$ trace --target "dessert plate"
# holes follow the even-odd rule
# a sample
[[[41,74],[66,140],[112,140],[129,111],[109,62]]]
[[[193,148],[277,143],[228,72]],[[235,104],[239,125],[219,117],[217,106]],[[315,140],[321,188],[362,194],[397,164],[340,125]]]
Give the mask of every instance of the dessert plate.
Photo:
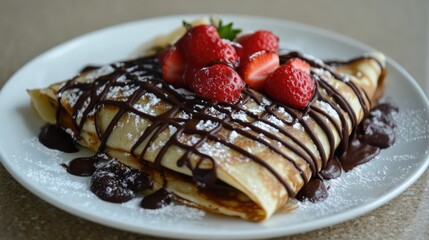
[[[115,204],[102,201],[89,191],[89,178],[76,177],[69,174],[59,165],[79,156],[86,156],[83,150],[75,154],[63,153],[45,148],[38,142],[37,136],[43,123],[31,106],[25,89],[43,87],[62,79],[67,79],[75,75],[84,65],[109,63],[134,57],[156,36],[168,33],[180,25],[183,20],[192,20],[207,16],[200,15],[184,15],[144,20],[119,25],[91,33],[69,41],[50,50],[29,62],[10,78],[0,93],[0,151],[2,163],[12,176],[31,192],[55,206],[80,217],[108,226],[138,233],[175,238],[198,239],[249,239],[281,236],[313,230],[342,222],[364,214],[382,205],[397,196],[419,178],[429,164],[429,102],[412,77],[392,59],[387,58],[387,66],[389,70],[388,83],[385,95],[399,105],[397,140],[394,146],[385,150],[375,159],[327,183],[330,195],[326,201],[318,203],[298,203],[298,209],[288,213],[279,213],[264,223],[252,223],[240,219],[217,216],[183,206],[172,205],[159,210],[145,210],[138,207],[139,198],[123,204]],[[335,59],[344,60],[358,56],[375,50],[352,39],[321,29],[288,21],[248,16],[219,15],[221,19],[245,30],[267,29],[272,31],[281,38],[280,48],[297,50],[324,59]]]

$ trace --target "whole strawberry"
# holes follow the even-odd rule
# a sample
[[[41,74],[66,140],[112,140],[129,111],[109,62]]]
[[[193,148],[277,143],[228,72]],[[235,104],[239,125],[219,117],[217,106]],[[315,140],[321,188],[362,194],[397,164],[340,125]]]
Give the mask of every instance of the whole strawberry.
[[[189,52],[190,48],[191,44],[192,46],[193,39],[212,38],[220,38],[216,28],[214,26],[210,25],[200,25],[192,27],[190,25],[189,28],[186,32],[175,44],[180,50],[184,52],[187,57],[188,55],[193,53]]]
[[[297,68],[293,65],[293,61],[290,61],[276,69],[267,79],[265,89],[266,93],[272,98],[286,105],[297,108],[304,108],[308,105],[312,98],[314,94],[315,90],[315,84],[309,73],[299,68]]]
[[[308,74],[310,74],[310,64],[305,61],[299,58],[291,58],[285,63],[291,65],[295,68],[299,69],[307,73]]]
[[[243,47],[241,48],[235,48],[240,58],[240,63],[243,64],[255,53],[263,50],[277,53],[279,45],[279,38],[270,31],[260,30],[253,33],[247,34],[239,37],[236,41],[238,43]]]
[[[238,56],[234,48],[229,41],[220,38],[216,28],[211,25],[201,25],[190,28],[185,34],[176,44],[183,54],[186,60],[189,64],[198,68],[217,63],[222,63],[230,65],[233,67],[238,64]]]
[[[211,66],[202,68],[195,73],[194,78],[192,82],[192,88],[198,97],[200,97],[220,102],[235,103],[239,100],[242,91],[245,85],[240,76],[235,70],[227,65],[223,64],[216,64]]]

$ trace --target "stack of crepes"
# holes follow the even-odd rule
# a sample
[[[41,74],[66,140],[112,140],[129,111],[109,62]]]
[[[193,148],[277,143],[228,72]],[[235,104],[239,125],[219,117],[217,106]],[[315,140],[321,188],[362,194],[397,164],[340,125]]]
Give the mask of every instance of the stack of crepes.
[[[85,71],[69,81],[59,82],[46,88],[29,90],[33,106],[46,122],[59,125],[75,138],[79,145],[113,157],[128,166],[150,174],[155,184],[154,190],[162,187],[175,195],[177,200],[190,206],[225,215],[236,216],[253,221],[267,220],[276,212],[289,207],[291,201],[304,184],[324,168],[340,144],[348,141],[349,134],[361,122],[365,115],[378,100],[382,92],[385,63],[383,54],[376,53],[338,64],[327,64],[312,57],[296,53],[282,55],[284,61],[291,57],[299,57],[310,63],[312,78],[317,82],[317,91],[311,104],[306,109],[296,109],[280,104],[249,88],[245,89],[239,102],[235,104],[219,103],[198,98],[193,93],[183,89],[177,89],[162,80],[156,57],[152,56],[113,64]]]

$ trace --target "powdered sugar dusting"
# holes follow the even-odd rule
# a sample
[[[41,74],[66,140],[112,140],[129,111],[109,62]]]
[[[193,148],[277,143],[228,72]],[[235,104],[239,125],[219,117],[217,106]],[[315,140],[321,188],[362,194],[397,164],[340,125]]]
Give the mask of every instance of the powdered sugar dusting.
[[[247,118],[248,118],[246,113],[244,111],[240,110],[241,111],[232,112],[231,116],[233,120],[234,119],[239,120],[246,122],[247,122]]]
[[[205,112],[209,115],[215,117],[219,119],[225,119],[228,115],[222,112],[221,112],[214,107],[211,107]]]
[[[371,161],[375,161],[374,164],[366,163],[368,164],[361,165],[347,173],[343,173],[339,178],[328,181],[325,183],[329,190],[329,196],[327,200],[317,203],[303,202],[298,204],[303,211],[312,213],[317,217],[325,216],[341,212],[371,200],[368,196],[374,195],[375,192],[381,195],[387,191],[385,185],[399,184],[409,175],[411,170],[417,168],[416,164],[407,164],[422,157],[422,155],[418,153],[413,154],[403,154],[394,156],[393,159],[397,162],[399,169],[399,175],[390,174],[396,171],[390,168],[396,164],[384,164],[382,163],[392,161],[392,157],[378,157]],[[405,163],[404,167],[399,167],[401,164]]]
[[[85,75],[85,79],[88,80],[92,80],[100,77],[103,76],[107,75],[113,72],[114,70],[114,68],[109,65],[104,65],[106,66],[102,66],[102,67],[89,72],[89,73]]]
[[[267,118],[268,121],[276,125],[276,126],[283,127],[285,126],[284,122],[275,116],[271,115],[270,114]]]
[[[78,110],[76,117],[77,118],[76,120],[79,124],[83,116],[83,114],[86,110],[90,103],[91,99],[89,98],[87,98],[82,105],[83,106],[79,109]]]
[[[140,196],[139,198],[135,198],[127,202],[121,204],[125,209],[130,210],[130,216],[138,216],[143,215],[149,219],[153,219],[154,222],[162,222],[177,223],[178,220],[200,220],[205,216],[205,212],[198,209],[186,207],[186,206],[174,204],[171,204],[160,209],[153,210],[145,209],[138,207],[140,202],[142,198]]]
[[[177,130],[177,128],[176,127],[172,125],[168,125],[169,130],[171,135],[173,135]]]
[[[312,71],[319,76],[327,79],[332,78],[332,74],[328,71],[321,68],[313,68]]]
[[[137,197],[125,203],[117,204],[106,202],[97,198],[89,189],[89,184],[90,178],[82,177],[78,177],[68,174],[65,169],[59,164],[68,162],[71,159],[69,155],[56,150],[48,149],[39,142],[37,137],[33,137],[22,141],[23,147],[30,150],[13,156],[15,162],[24,162],[26,167],[21,168],[24,176],[46,189],[54,193],[57,198],[65,202],[73,202],[73,205],[90,212],[97,212],[109,217],[122,220],[123,223],[132,219],[143,224],[176,223],[183,220],[190,221],[197,221],[205,217],[205,212],[197,209],[181,205],[173,204],[160,209],[152,210],[144,209],[139,206],[142,196]]]
[[[218,122],[214,122],[210,120],[205,121],[203,120],[199,120],[201,121],[197,124],[196,128],[199,130],[207,131],[211,131],[212,130],[218,126],[219,126],[219,124]]]
[[[133,87],[129,85],[125,85],[123,86],[116,86],[110,87],[110,88],[105,97],[106,99],[110,99],[115,100],[124,99],[124,100],[131,96],[138,88],[139,87]]]
[[[291,115],[286,111],[284,107],[279,107],[277,111],[277,113],[279,116],[280,117],[285,120],[289,122],[291,122],[293,119]]]
[[[70,177],[63,167],[59,165],[62,161],[62,153],[59,151],[46,148],[39,142],[37,136],[23,141],[23,145],[29,147],[39,153],[43,154],[44,158],[34,159],[28,152],[23,159],[37,167],[38,168],[28,168],[25,172],[26,177],[39,184],[47,186],[49,190],[57,192],[66,195],[71,194],[83,197],[88,197],[93,198],[92,193],[88,191],[88,185],[85,183],[77,181],[71,181]]]
[[[179,117],[183,119],[190,119],[192,116],[193,115],[184,111],[183,110],[180,114],[179,112]]]
[[[261,113],[265,112],[265,107],[262,103],[261,105],[258,105],[254,107],[253,106],[251,107],[246,106],[248,105],[244,105],[243,108],[244,109],[252,113],[257,115]]]
[[[76,103],[82,93],[83,92],[79,89],[75,88],[67,92],[67,94],[65,94],[66,101],[73,107]]]
[[[338,113],[330,104],[324,101],[317,101],[317,103],[322,109],[324,111],[329,114],[329,115],[334,117],[336,120],[340,120]]]
[[[133,107],[139,111],[143,113],[150,114],[148,115],[156,116],[156,112],[154,110],[155,108],[153,107],[161,101],[161,99],[156,96],[152,93],[146,93],[141,97],[144,99],[149,101],[142,104],[143,103],[135,103]]]
[[[213,157],[223,159],[228,159],[228,151],[226,147],[225,149],[225,146],[218,142],[214,143],[215,144],[210,144],[206,142],[205,141],[199,149],[198,149],[201,153],[206,154]]]
[[[278,132],[278,129],[275,128],[261,121],[257,121],[252,124],[259,128],[265,130],[265,131],[273,133]]]
[[[116,79],[116,82],[126,82],[127,79],[125,75],[123,75],[121,76]]]
[[[294,125],[292,126],[294,129],[303,131],[304,129],[302,125],[298,122],[294,123],[296,124],[292,124]]]
[[[191,136],[189,140],[188,140],[186,144],[190,145],[188,146],[193,146],[198,143],[201,139],[200,137],[194,135],[192,136]]]
[[[412,142],[422,140],[428,141],[429,137],[429,123],[426,117],[427,113],[427,109],[409,110],[408,109],[402,111],[400,110],[397,118],[397,122],[398,126],[412,126],[411,128],[407,127],[403,128],[399,127],[397,130],[397,135],[402,137],[398,139],[397,143],[408,142]]]
[[[234,140],[238,137],[238,133],[235,131],[231,131],[229,136],[229,140],[231,143],[235,141]]]

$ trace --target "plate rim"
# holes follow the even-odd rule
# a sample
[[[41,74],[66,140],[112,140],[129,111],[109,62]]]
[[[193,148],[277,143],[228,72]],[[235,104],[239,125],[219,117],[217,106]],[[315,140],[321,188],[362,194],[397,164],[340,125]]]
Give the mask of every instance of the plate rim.
[[[142,19],[118,24],[106,27],[80,35],[55,46],[47,50],[30,60],[18,69],[3,85],[0,90],[0,98],[11,83],[23,71],[32,64],[60,50],[92,36],[95,36],[103,32],[113,31],[128,25],[143,24],[150,22],[165,21],[171,21],[180,19],[192,19],[214,15],[220,18],[236,18],[244,19],[249,18],[286,24],[289,27],[298,28],[319,35],[328,36],[336,39],[358,48],[368,50],[373,50],[375,49],[357,40],[330,30],[307,24],[284,19],[260,16],[233,14],[188,14],[184,15],[172,15],[153,18]],[[319,229],[349,220],[367,213],[381,206],[396,197],[413,184],[426,170],[429,164],[429,155],[426,155],[426,159],[423,159],[424,164],[420,167],[408,178],[392,191],[387,192],[374,201],[355,207],[344,212],[316,220],[316,222],[321,222],[315,227],[309,227],[301,226],[293,231],[289,230],[285,235],[283,228],[278,227],[270,228],[264,228],[257,231],[251,232],[252,238],[284,236]],[[58,200],[48,194],[40,189],[35,188],[21,176],[16,173],[14,167],[8,164],[11,162],[6,160],[2,141],[0,144],[0,162],[13,177],[16,180],[29,191],[50,204],[71,214],[105,226],[137,233],[166,237],[177,237],[177,230],[171,231],[167,229],[159,230],[141,228],[146,231],[137,231],[133,227],[126,224],[120,224],[109,219],[100,221],[98,217],[86,213],[82,210],[76,215],[76,209],[63,204],[58,204]],[[408,82],[412,84],[413,90],[417,91],[424,104],[429,110],[429,100],[414,78],[400,65],[386,54],[386,64],[392,65],[400,73],[405,76]],[[228,232],[224,234],[221,232],[214,236],[204,234],[201,232],[193,232],[191,233],[181,233],[183,238],[205,238],[209,237],[222,238],[226,237],[239,238],[243,237],[242,233],[235,233]],[[355,212],[351,217],[349,212]]]

